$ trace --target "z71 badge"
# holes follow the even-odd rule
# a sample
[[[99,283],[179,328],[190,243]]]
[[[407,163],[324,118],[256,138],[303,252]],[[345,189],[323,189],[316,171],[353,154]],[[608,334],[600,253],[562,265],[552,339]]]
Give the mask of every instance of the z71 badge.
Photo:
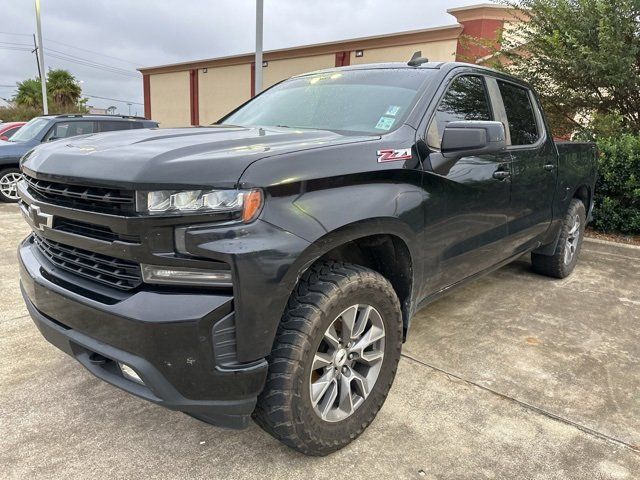
[[[404,160],[410,160],[412,157],[411,148],[406,148],[404,149],[385,149],[377,151],[378,159],[379,163],[395,161]]]

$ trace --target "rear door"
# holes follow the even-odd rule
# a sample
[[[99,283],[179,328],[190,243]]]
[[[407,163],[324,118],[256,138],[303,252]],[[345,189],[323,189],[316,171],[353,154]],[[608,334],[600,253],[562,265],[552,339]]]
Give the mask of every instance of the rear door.
[[[552,208],[556,185],[557,163],[557,152],[552,140],[548,135],[538,103],[532,91],[526,87],[501,78],[488,79],[495,82],[502,102],[503,113],[506,117],[508,150],[512,156],[511,177],[511,201],[508,211],[507,226],[509,238],[507,248],[512,255],[535,246],[550,226],[552,218]]]
[[[425,239],[427,251],[426,274],[425,282],[429,291],[434,292],[498,263],[507,256],[503,246],[507,236],[506,215],[510,199],[510,182],[508,176],[499,176],[496,172],[508,172],[510,168],[510,155],[507,151],[496,154],[462,157],[446,172],[429,172],[425,177],[425,189],[431,195],[430,206],[425,213],[427,228]],[[426,140],[432,155],[438,155],[443,132],[447,123],[459,120],[497,120],[491,101],[485,78],[482,74],[467,73],[453,77],[445,91],[428,126]]]

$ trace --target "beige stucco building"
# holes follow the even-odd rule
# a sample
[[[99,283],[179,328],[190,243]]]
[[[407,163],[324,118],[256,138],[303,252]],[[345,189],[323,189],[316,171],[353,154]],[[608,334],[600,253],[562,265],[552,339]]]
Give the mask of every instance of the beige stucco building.
[[[445,26],[412,31],[269,51],[264,52],[263,87],[266,88],[293,75],[326,68],[359,64],[398,61],[408,61],[414,52],[421,51],[422,55],[433,61],[475,61],[487,54],[488,50],[472,40],[479,39],[483,42],[496,42],[501,32],[507,30],[509,23],[514,21],[513,12],[508,8],[492,4],[481,4],[447,10],[457,22]],[[139,69],[143,76],[145,116],[160,122],[161,127],[204,125],[214,122],[254,95],[254,55],[251,53],[168,65],[149,67]]]

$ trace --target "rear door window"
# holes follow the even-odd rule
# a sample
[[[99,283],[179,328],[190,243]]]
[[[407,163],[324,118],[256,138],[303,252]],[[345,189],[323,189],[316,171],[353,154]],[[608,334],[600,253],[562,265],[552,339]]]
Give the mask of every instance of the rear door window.
[[[439,104],[434,118],[427,131],[428,143],[431,147],[440,148],[445,126],[451,121],[476,120],[489,121],[493,119],[490,104],[483,77],[475,75],[463,75],[456,78],[451,84]]]
[[[529,145],[534,143],[538,140],[540,136],[534,108],[529,90],[511,83],[497,80],[498,85],[503,101],[508,123],[511,141],[511,145],[515,146],[522,145]]]
[[[100,132],[108,132],[113,131],[126,130],[131,128],[131,122],[123,121],[115,121],[111,120],[107,121],[98,121]]]

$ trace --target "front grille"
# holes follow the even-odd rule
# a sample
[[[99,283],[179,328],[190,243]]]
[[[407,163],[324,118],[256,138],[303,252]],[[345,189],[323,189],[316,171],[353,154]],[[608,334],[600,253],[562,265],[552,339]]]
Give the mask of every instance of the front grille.
[[[30,191],[38,197],[48,202],[73,208],[116,214],[135,213],[135,191],[73,185],[37,179],[27,175],[23,175]]]
[[[65,245],[34,235],[34,241],[39,251],[52,263],[60,268],[78,275],[106,285],[123,290],[131,290],[141,285],[142,281],[140,268],[139,264]]]
[[[109,227],[98,225],[67,219],[58,219],[55,223],[54,229],[59,231],[111,242],[118,241],[132,243],[138,243],[140,239],[138,235],[127,235],[115,233]]]

